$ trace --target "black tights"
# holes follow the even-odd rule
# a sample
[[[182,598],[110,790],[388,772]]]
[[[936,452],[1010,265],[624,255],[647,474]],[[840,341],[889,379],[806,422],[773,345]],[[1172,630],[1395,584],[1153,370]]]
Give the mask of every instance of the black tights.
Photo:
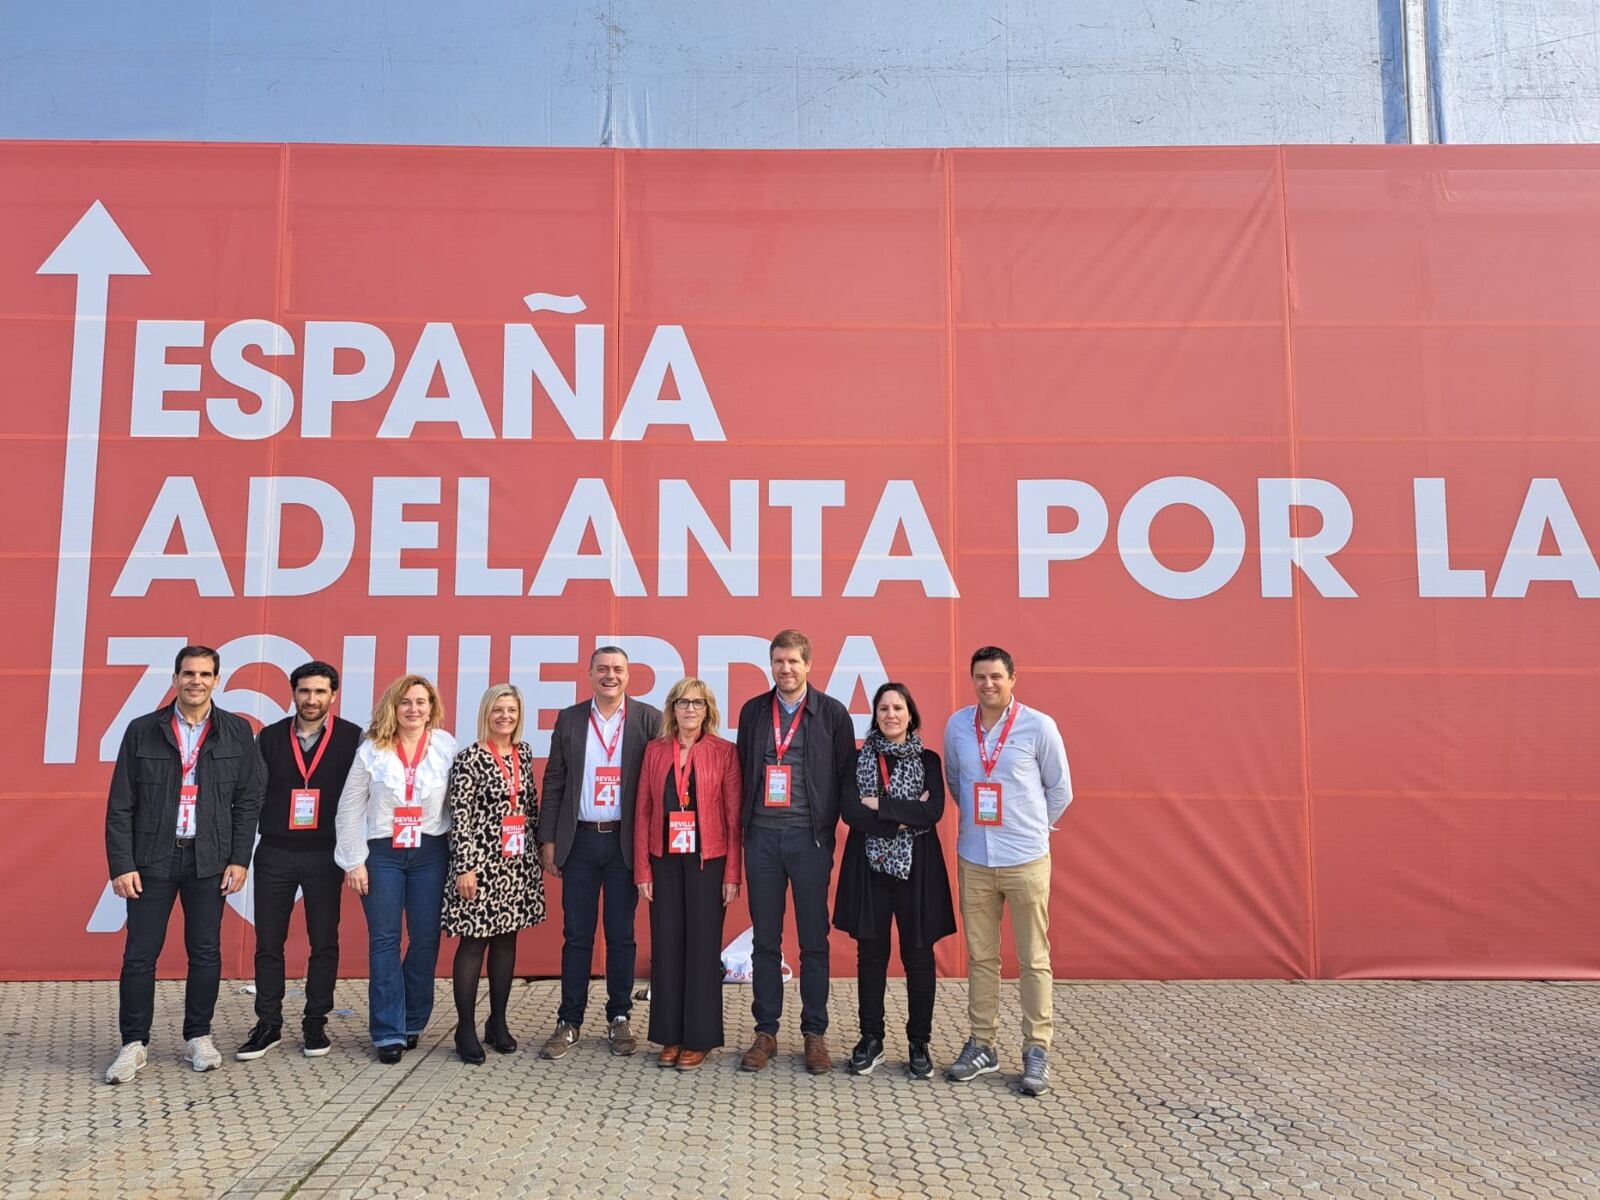
[[[486,938],[461,937],[453,963],[453,986],[459,1026],[465,1031],[474,1029],[476,1021],[475,1013],[478,985],[487,949],[489,988],[489,1024],[502,1032],[505,1028],[505,1015],[515,968],[517,932],[510,932]]]

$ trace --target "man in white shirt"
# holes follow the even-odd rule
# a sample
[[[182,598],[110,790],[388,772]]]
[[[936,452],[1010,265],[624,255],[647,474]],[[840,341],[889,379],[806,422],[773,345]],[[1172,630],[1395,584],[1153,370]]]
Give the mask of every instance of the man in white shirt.
[[[994,1046],[998,1029],[1001,915],[1008,905],[1018,955],[1024,1042],[1022,1092],[1036,1096],[1048,1090],[1048,1056],[1052,1035],[1052,969],[1048,934],[1051,879],[1050,835],[1073,798],[1063,740],[1052,718],[1014,699],[1015,665],[1009,652],[987,645],[972,654],[971,673],[978,702],[951,715],[944,736],[944,764],[949,793],[959,804],[958,866],[961,910],[969,955],[969,1016],[972,1034],[946,1077],[961,1083],[999,1068]]]
[[[602,645],[592,654],[589,669],[592,699],[566,708],[557,716],[543,782],[538,831],[542,863],[547,877],[562,879],[563,938],[561,998],[555,1030],[540,1052],[547,1059],[562,1058],[579,1039],[586,1010],[596,928],[603,907],[606,948],[607,1036],[613,1054],[632,1054],[638,1043],[629,1026],[635,959],[634,922],[638,895],[633,876],[633,815],[641,762],[646,744],[659,735],[662,717],[659,709],[626,696],[630,664],[622,648]]]

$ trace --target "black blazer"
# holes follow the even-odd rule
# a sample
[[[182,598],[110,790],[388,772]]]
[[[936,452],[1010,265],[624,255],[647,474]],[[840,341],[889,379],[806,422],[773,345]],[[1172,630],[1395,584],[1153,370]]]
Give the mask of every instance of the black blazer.
[[[539,811],[538,842],[553,845],[557,867],[564,865],[571,851],[579,818],[591,700],[562,709],[552,730],[550,751],[543,778],[543,799]],[[625,862],[631,867],[633,860],[633,814],[645,746],[661,732],[662,714],[653,706],[628,697],[619,753],[622,773],[621,820],[621,844]]]
[[[814,687],[808,687],[804,707],[808,724],[804,747],[806,794],[810,807],[815,837],[819,843],[833,844],[844,796],[855,793],[856,746],[852,718],[842,703]],[[736,743],[744,781],[744,826],[747,831],[764,791],[765,742],[770,735],[771,709],[776,692],[775,688],[746,701],[740,712]]]
[[[179,748],[171,728],[173,704],[131,720],[123,736],[110,784],[105,830],[108,865],[112,879],[135,870],[164,878],[173,853],[182,770]],[[266,775],[249,722],[212,705],[210,729],[201,747],[195,771],[199,794],[195,848],[197,873],[202,877],[220,875],[227,865],[250,866]]]

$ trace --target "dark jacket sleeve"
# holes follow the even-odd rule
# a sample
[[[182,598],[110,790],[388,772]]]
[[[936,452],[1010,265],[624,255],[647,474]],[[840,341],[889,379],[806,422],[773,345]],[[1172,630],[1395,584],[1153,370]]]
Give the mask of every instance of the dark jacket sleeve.
[[[922,753],[927,801],[907,800],[886,796],[880,797],[880,815],[891,824],[919,828],[937,825],[943,814],[945,803],[945,790],[940,761],[936,753],[925,749]]]
[[[112,879],[136,870],[133,852],[133,815],[134,803],[132,770],[136,737],[132,725],[124,733],[115,764],[109,791],[105,831],[109,875]]]
[[[852,801],[859,803],[859,794],[856,782],[856,768],[858,753],[855,741],[853,720],[846,708],[840,704],[833,732],[832,745],[836,794],[839,798],[840,812],[842,813],[846,804]]]
[[[642,715],[643,719],[642,724],[648,739],[653,740],[659,738],[664,718],[660,712],[651,707],[645,710]]]
[[[234,792],[231,828],[232,834],[232,845],[228,860],[230,864],[248,868],[252,860],[260,811],[267,781],[267,770],[256,741],[247,727],[243,730],[245,764]]]
[[[564,800],[568,769],[565,750],[565,709],[558,717],[552,731],[550,749],[543,777],[543,802],[539,809],[537,825],[537,839],[540,844],[556,844],[560,807]]]
[[[755,801],[744,792],[752,775],[750,763],[752,757],[755,753],[756,735],[750,715],[751,702],[747,702],[741,709],[735,744],[741,783],[740,808],[742,821],[744,812]]]

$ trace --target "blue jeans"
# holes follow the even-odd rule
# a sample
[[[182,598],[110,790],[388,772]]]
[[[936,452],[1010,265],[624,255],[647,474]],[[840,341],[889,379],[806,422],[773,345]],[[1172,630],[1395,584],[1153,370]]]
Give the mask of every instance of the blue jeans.
[[[834,855],[832,841],[819,845],[810,826],[796,822],[778,827],[751,824],[745,835],[745,870],[749,910],[753,928],[752,976],[753,1010],[756,1031],[777,1036],[782,1011],[783,997],[781,942],[788,895],[792,891],[800,953],[801,1033],[825,1034],[829,1025],[828,1008],[830,961],[829,887]]]
[[[395,850],[388,839],[370,839],[368,863],[369,890],[363,901],[369,933],[369,1026],[374,1046],[403,1045],[409,1036],[420,1035],[431,1018],[445,880],[448,868],[447,836],[424,835],[420,849]],[[409,944],[402,963],[401,948],[402,917],[406,928]]]
[[[632,871],[623,858],[620,832],[600,833],[580,824],[561,874],[564,930],[563,934],[561,999],[556,1020],[581,1028],[585,1016],[597,920],[603,915],[606,943],[607,1021],[630,1015],[636,956],[634,927],[638,894]]]

